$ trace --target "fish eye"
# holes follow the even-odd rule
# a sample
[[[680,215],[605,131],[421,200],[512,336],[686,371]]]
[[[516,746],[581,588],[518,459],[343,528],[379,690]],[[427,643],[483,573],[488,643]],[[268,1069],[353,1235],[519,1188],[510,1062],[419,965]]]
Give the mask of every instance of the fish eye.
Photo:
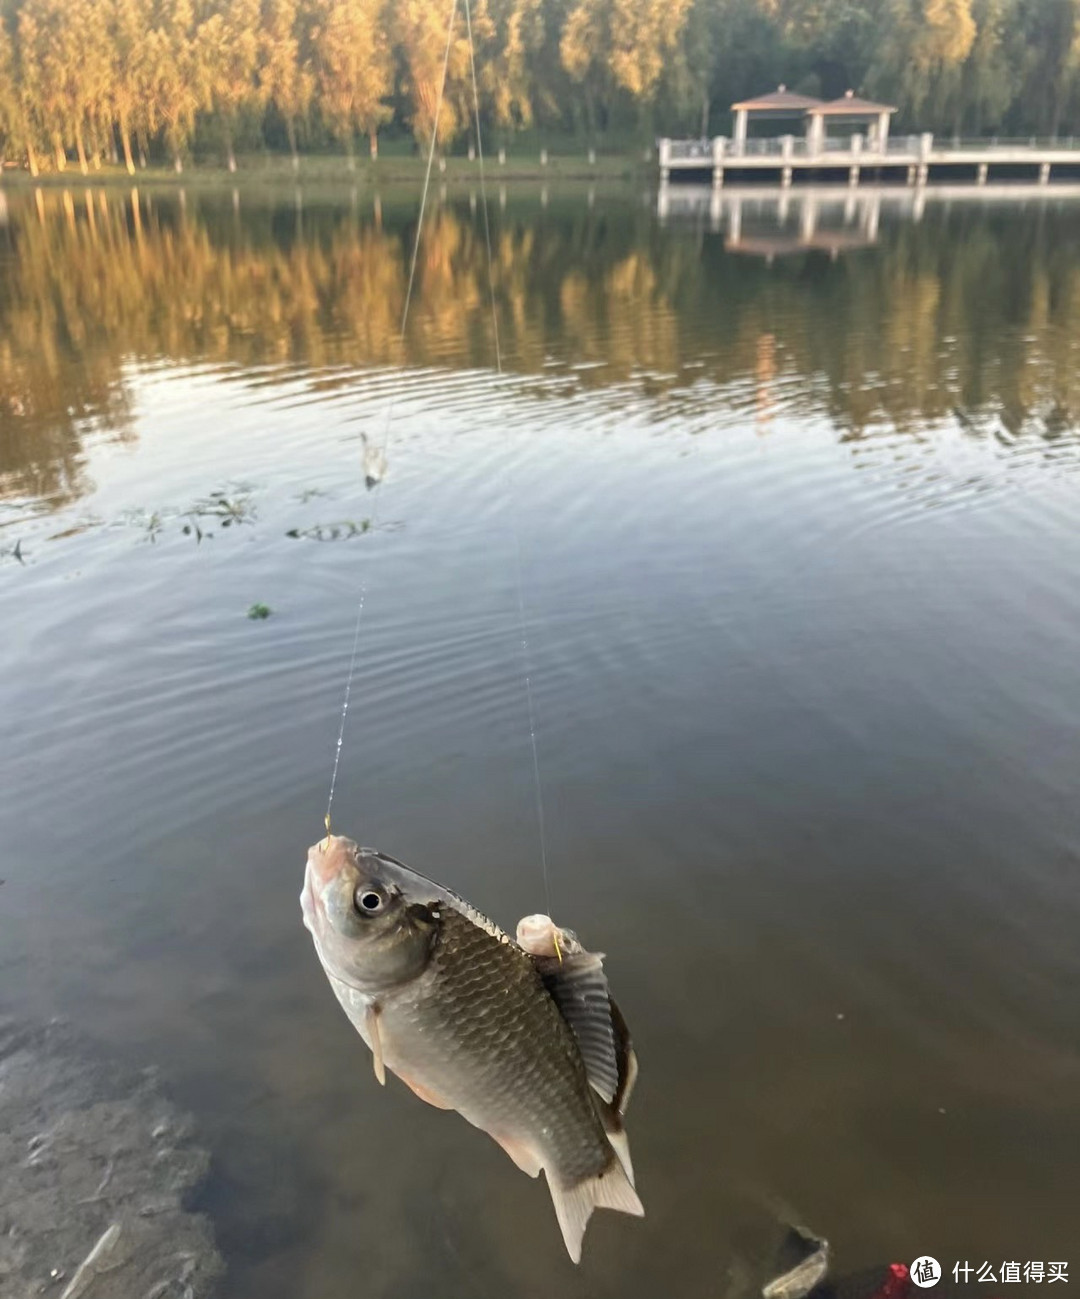
[[[356,891],[354,901],[356,910],[364,914],[375,914],[381,911],[385,905],[385,899],[382,893],[369,886],[360,886]]]

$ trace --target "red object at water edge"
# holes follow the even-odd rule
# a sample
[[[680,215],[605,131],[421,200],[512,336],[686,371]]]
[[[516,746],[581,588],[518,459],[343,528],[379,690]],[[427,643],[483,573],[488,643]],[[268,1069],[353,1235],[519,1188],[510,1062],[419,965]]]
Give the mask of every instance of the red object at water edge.
[[[880,1287],[874,1293],[871,1299],[905,1299],[911,1287],[908,1265],[901,1263],[893,1263],[889,1265],[889,1275]]]

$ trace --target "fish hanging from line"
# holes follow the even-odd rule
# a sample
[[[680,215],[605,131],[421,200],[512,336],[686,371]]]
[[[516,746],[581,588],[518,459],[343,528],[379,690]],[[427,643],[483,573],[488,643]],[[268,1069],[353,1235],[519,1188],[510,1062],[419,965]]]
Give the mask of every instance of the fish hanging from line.
[[[517,943],[458,896],[393,859],[341,836],[327,836],[309,850],[301,899],[304,920],[335,995],[372,1053],[376,1077],[383,1083],[388,1068],[425,1101],[439,1108],[454,1109],[497,1141],[520,1169],[535,1178],[543,1169],[569,1256],[579,1262],[583,1235],[594,1208],[608,1208],[641,1217],[644,1212],[636,1192],[623,1120],[638,1067],[625,1023],[611,999],[599,954],[586,952],[571,931],[558,929],[547,916],[528,917],[520,923]]]

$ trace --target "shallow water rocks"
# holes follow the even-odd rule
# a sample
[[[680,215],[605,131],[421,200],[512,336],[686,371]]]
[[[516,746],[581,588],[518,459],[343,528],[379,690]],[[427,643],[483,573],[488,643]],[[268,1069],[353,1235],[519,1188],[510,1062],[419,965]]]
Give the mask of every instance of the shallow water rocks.
[[[41,1029],[0,1023],[0,1293],[7,1299],[29,1299],[42,1295],[68,1299],[210,1299],[224,1270],[209,1220],[187,1206],[208,1172],[210,1154],[195,1143],[192,1121],[164,1098],[154,1072],[132,1073],[107,1060],[71,1028],[55,1022]]]

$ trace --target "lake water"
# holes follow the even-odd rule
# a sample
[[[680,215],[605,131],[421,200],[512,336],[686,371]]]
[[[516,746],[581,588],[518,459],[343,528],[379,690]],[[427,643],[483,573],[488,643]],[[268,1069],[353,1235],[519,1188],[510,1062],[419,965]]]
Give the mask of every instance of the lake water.
[[[1080,1106],[1080,202],[1063,195],[957,197],[689,198],[523,185],[491,196],[501,373],[496,372],[480,204],[466,188],[433,197],[404,341],[397,335],[420,196],[410,191],[19,192],[0,207],[0,1010],[24,1020],[67,1016],[125,1061],[156,1065],[215,1153],[207,1197],[237,1299],[335,1299],[346,1296],[752,1296],[768,1274],[785,1220],[828,1236],[843,1276],[928,1252],[942,1261],[1070,1260],[1076,1270]],[[334,1001],[299,918],[305,848],[320,835],[359,591],[367,592],[334,824],[452,886],[505,925],[544,905],[518,612],[518,546],[555,917],[603,952],[638,1046],[643,1076],[629,1117],[645,1221],[599,1214],[577,1270],[565,1259],[547,1193],[465,1122],[374,1081],[369,1055]]]

